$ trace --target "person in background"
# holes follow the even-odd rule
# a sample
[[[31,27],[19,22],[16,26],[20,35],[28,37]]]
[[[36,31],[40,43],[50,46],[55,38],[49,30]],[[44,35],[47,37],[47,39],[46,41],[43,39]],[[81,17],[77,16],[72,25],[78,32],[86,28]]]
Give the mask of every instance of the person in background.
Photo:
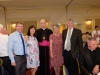
[[[26,37],[25,35],[26,46],[27,50],[26,48],[27,52],[27,68],[30,69],[31,69],[32,75],[36,75],[35,74],[37,70],[39,65],[40,65],[39,56],[39,51],[38,42],[35,36],[35,33],[36,29],[33,25],[29,27],[28,30]]]
[[[8,55],[8,46],[7,48],[8,41],[8,37],[7,32],[5,28],[0,28],[0,59],[2,59],[3,64],[2,65],[4,68],[9,74],[10,75],[15,75],[14,67],[11,65],[11,62]],[[0,71],[0,73],[1,73],[1,72]]]
[[[8,51],[11,62],[11,65],[15,67],[15,72],[16,74],[14,75],[26,75],[26,46],[22,32],[23,31],[23,27],[24,23],[22,22],[17,22],[15,27],[16,29],[16,31],[9,35],[8,42]]]
[[[92,33],[92,37],[95,37],[100,44],[100,31],[98,30],[98,26],[95,26],[95,29]]]
[[[90,33],[88,32],[87,31],[83,37],[82,35],[83,41],[83,46],[84,48],[87,47],[87,42],[88,38],[92,37]]]
[[[78,53],[82,52],[80,51],[83,50],[83,43],[82,38],[82,34],[81,30],[74,28],[74,21],[71,19],[69,19],[68,23],[67,21],[67,26],[68,28],[63,30],[62,34],[63,44],[63,52],[64,60],[64,64],[68,70],[69,75],[77,75],[78,71],[78,66],[76,58],[77,58]]]
[[[50,57],[49,54],[50,56],[49,49],[49,45],[50,45],[49,41],[49,37],[52,33],[52,30],[47,28],[46,25],[46,20],[43,19],[41,20],[40,21],[41,28],[37,29],[36,32],[36,37],[38,41],[39,45],[39,49],[40,55],[39,54],[40,60],[40,65],[37,72],[37,75],[50,75],[50,60],[49,62]]]
[[[99,38],[97,33],[96,33],[92,36],[98,41],[96,42],[100,43],[100,38]]]
[[[59,33],[59,25],[57,24],[53,26],[53,30],[54,30],[53,34],[50,35],[50,52],[51,62],[51,66],[54,67],[54,68],[56,75],[59,75],[60,73],[60,68],[63,64],[63,60],[62,51],[62,35],[63,34]]]
[[[100,59],[100,48],[98,48],[98,44],[97,40],[93,37],[90,37],[87,42],[88,47],[84,48],[83,51],[84,52],[81,52],[79,60],[80,64],[81,75],[97,75],[99,71]]]
[[[82,37],[83,43],[85,43],[87,39],[86,38],[86,33],[82,33]]]
[[[90,32],[86,32],[86,40],[87,42],[88,38],[92,37]]]

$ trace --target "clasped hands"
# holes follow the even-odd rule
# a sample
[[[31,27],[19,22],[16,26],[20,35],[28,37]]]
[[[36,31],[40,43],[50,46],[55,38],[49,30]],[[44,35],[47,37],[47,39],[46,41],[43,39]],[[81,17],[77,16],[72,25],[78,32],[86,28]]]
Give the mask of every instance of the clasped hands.
[[[93,71],[93,75],[97,74],[96,75],[99,73],[99,65],[96,65],[93,69],[92,73]],[[91,73],[90,75],[92,75]]]

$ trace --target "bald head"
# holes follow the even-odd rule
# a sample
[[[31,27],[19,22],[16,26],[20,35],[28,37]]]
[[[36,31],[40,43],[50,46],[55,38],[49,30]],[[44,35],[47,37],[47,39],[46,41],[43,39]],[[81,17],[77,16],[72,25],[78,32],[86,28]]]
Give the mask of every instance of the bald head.
[[[42,29],[46,28],[46,20],[45,19],[41,19],[40,22],[41,27]]]

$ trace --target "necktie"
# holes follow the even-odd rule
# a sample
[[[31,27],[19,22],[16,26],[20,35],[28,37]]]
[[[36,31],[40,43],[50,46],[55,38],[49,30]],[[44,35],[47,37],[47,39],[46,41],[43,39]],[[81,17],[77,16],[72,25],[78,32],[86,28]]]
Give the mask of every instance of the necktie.
[[[98,31],[96,30],[97,35],[98,33]]]
[[[71,36],[71,30],[69,30],[68,34],[67,38],[68,36],[67,41],[67,45],[66,50],[69,50],[67,51],[71,50],[71,44],[70,40]]]
[[[25,45],[24,40],[22,36],[22,34],[20,34],[21,39],[22,41],[23,47],[23,51],[24,55],[26,55],[25,52]]]

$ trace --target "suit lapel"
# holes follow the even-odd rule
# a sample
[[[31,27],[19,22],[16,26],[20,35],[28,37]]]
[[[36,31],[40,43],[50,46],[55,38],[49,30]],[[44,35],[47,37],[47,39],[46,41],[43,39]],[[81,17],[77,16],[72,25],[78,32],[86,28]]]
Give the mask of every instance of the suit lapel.
[[[65,32],[64,36],[65,34],[65,39],[66,41],[66,37],[67,35],[68,29],[66,29]]]
[[[87,54],[86,58],[88,58],[88,60],[91,66],[93,65],[92,61],[91,56],[88,50],[87,49]]]
[[[65,33],[67,37],[68,28]]]
[[[74,36],[76,32],[75,28],[73,28],[73,31],[71,36],[71,40],[76,36]]]

